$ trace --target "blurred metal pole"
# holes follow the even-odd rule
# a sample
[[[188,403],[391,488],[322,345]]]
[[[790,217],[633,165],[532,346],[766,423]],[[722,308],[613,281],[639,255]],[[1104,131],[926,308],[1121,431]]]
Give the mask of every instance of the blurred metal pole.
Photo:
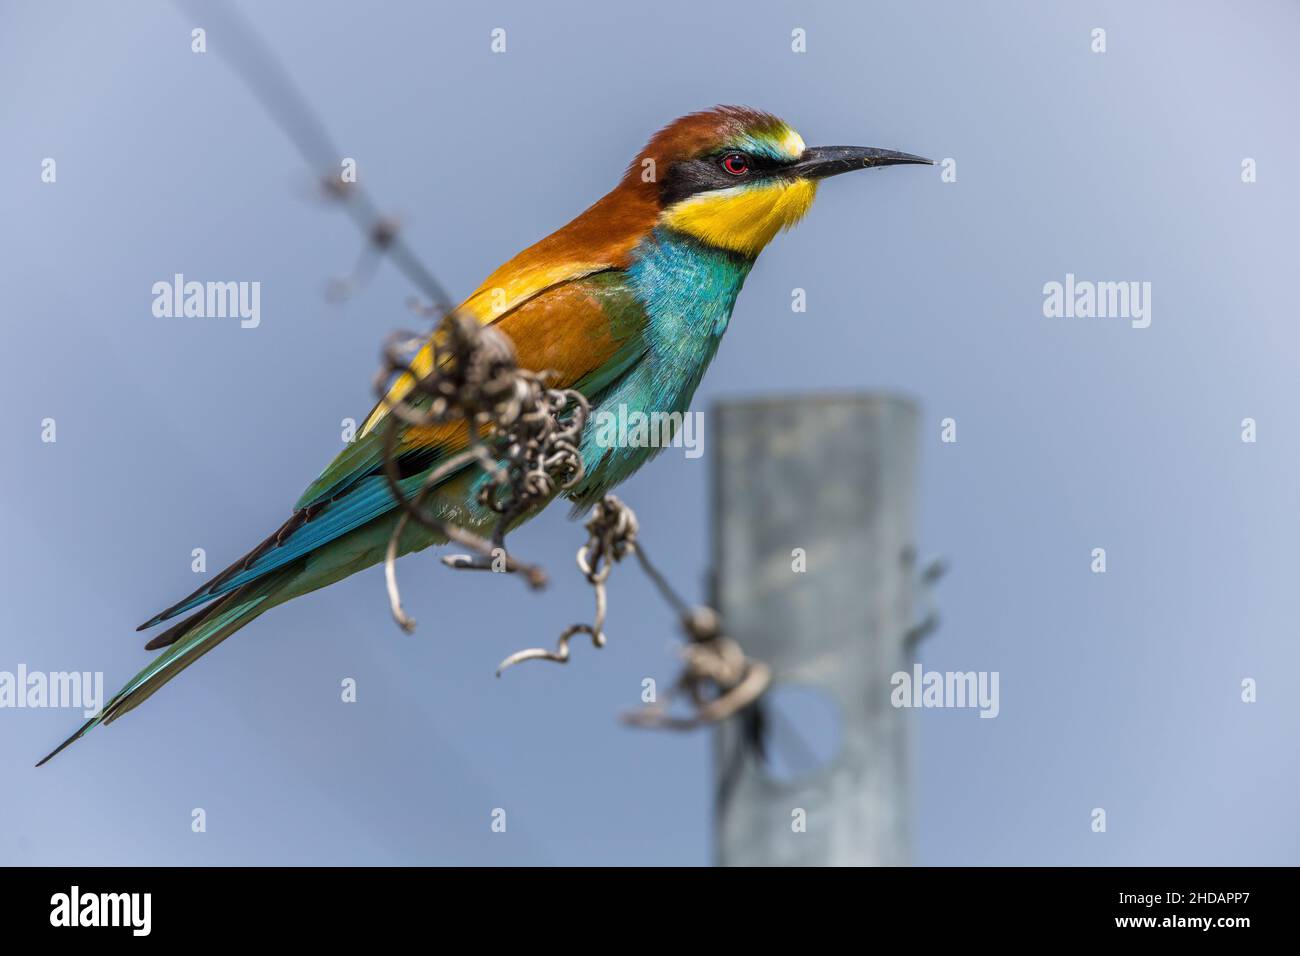
[[[798,715],[782,715],[781,688],[797,685],[824,696],[838,716],[838,749],[828,764],[794,781],[776,781],[746,733],[743,718],[733,718],[715,731],[715,846],[718,865],[897,865],[910,863],[907,711],[890,706],[891,674],[910,667],[918,414],[915,404],[898,397],[852,394],[723,402],[714,408],[714,598],[730,635],[773,670],[773,690],[763,703],[770,747],[799,736]],[[796,548],[806,553],[806,572],[795,572]],[[795,832],[803,810],[806,831]]]

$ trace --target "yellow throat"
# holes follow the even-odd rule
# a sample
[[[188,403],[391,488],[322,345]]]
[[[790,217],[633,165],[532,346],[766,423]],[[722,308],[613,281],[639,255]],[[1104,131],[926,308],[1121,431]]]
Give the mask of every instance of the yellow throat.
[[[789,179],[702,193],[673,204],[661,214],[660,222],[709,244],[754,257],[771,241],[778,231],[791,228],[807,214],[816,196],[817,182],[805,179]]]

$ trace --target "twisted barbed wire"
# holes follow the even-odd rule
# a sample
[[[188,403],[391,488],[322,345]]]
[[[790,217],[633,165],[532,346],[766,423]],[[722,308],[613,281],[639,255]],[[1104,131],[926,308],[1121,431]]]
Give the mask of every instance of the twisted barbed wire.
[[[571,625],[560,634],[555,652],[540,648],[525,649],[510,655],[498,666],[496,673],[499,678],[504,670],[525,660],[547,660],[565,664],[569,658],[569,641],[575,634],[589,634],[596,649],[604,647],[607,641],[604,631],[608,603],[605,585],[613,566],[629,554],[636,552],[636,538],[639,528],[635,514],[612,495],[607,495],[593,507],[591,516],[585,525],[589,540],[577,551],[576,562],[581,572],[594,589],[595,609],[593,624],[579,623]]]
[[[545,383],[554,374],[520,369],[511,340],[498,330],[458,313],[449,314],[426,342],[402,332],[391,338],[383,353],[384,363],[375,379],[375,390],[388,414],[383,425],[383,474],[401,512],[386,549],[385,572],[392,615],[404,631],[411,632],[416,624],[402,609],[395,568],[401,537],[411,520],[476,553],[444,557],[444,563],[455,569],[489,569],[521,574],[534,589],[544,586],[547,577],[540,567],[520,562],[505,548],[505,535],[514,522],[580,481],[585,473],[578,443],[591,410],[587,398],[574,389],[550,389]],[[465,426],[467,446],[430,470],[412,496],[404,489],[398,440],[405,429],[429,429],[458,424]],[[425,503],[442,480],[473,464],[486,474],[475,499],[497,517],[488,539],[431,511]],[[413,364],[426,349],[429,370],[421,375]]]
[[[380,257],[386,257],[415,285],[442,316],[449,314],[454,306],[446,290],[403,238],[398,217],[381,214],[378,205],[358,182],[342,180],[341,167],[345,154],[339,150],[325,125],[267,43],[233,4],[198,3],[193,0],[173,0],[174,5],[191,18],[191,25],[204,27],[210,37],[212,52],[226,61],[297,149],[311,169],[317,186],[316,194],[342,207],[366,239],[351,273],[331,280],[327,290],[331,299],[346,298],[373,273]]]
[[[681,653],[683,664],[681,672],[669,691],[658,701],[621,715],[622,721],[631,726],[660,729],[689,730],[726,720],[756,702],[769,687],[772,679],[770,668],[763,662],[747,656],[738,642],[723,633],[721,616],[712,607],[698,607],[680,619],[687,642]],[[684,715],[672,713],[673,705],[685,697],[692,711]]]
[[[518,651],[504,659],[497,669],[498,678],[505,669],[527,660],[545,660],[567,664],[571,639],[577,634],[589,634],[596,649],[606,646],[605,622],[608,609],[607,582],[614,565],[634,554],[643,571],[677,615],[688,642],[682,652],[683,669],[669,692],[658,702],[621,716],[624,722],[634,726],[680,730],[687,730],[724,720],[755,702],[772,682],[769,667],[746,656],[738,643],[723,633],[721,615],[709,606],[692,607],[679,595],[649,557],[639,537],[640,526],[634,511],[614,495],[607,495],[595,505],[586,526],[589,538],[576,555],[577,566],[594,591],[595,613],[592,624],[579,623],[568,626],[558,637],[556,649],[534,648]],[[682,697],[687,699],[694,712],[684,715],[670,713],[671,706]]]

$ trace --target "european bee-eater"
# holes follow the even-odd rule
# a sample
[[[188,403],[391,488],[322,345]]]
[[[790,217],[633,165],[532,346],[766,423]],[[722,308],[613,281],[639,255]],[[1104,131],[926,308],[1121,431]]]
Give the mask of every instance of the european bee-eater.
[[[553,388],[574,388],[589,399],[593,413],[684,413],[727,328],[738,294],[758,255],[780,230],[791,228],[809,211],[821,180],[851,170],[931,161],[904,153],[869,147],[806,147],[798,133],[774,115],[746,108],[720,107],[679,118],[652,137],[613,190],[564,227],[522,251],[490,274],[459,310],[498,327],[515,343],[520,368],[554,370]],[[400,511],[382,472],[382,423],[389,409],[385,400],[371,412],[358,435],[301,495],[290,518],[270,537],[192,594],[146,621],[141,630],[191,611],[195,612],[148,641],[147,650],[164,649],[45,761],[100,723],[110,723],[146,699],[190,664],[270,608],[381,562]],[[653,447],[602,447],[589,420],[581,448],[586,475],[567,495],[583,510],[631,475],[660,449]],[[412,496],[430,470],[465,447],[465,428],[404,429],[397,447],[403,490]],[[476,502],[483,470],[469,466],[441,483],[427,503],[445,519],[479,531],[490,529],[497,515]],[[413,522],[402,535],[400,554],[422,549],[445,540]],[[392,402],[409,391],[410,381],[397,380],[387,399]]]

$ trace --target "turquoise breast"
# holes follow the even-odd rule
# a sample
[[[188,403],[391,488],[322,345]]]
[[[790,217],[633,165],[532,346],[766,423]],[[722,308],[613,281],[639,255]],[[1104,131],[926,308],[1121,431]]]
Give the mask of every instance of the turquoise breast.
[[[632,292],[646,311],[646,352],[640,360],[592,401],[592,421],[584,435],[582,451],[587,477],[571,496],[584,509],[629,476],[662,449],[662,443],[647,445],[609,442],[609,432],[599,427],[603,415],[635,421],[635,415],[667,414],[672,422],[688,411],[691,399],[727,328],[737,297],[754,260],[701,243],[687,235],[658,227],[633,252],[633,263],[625,273]]]

